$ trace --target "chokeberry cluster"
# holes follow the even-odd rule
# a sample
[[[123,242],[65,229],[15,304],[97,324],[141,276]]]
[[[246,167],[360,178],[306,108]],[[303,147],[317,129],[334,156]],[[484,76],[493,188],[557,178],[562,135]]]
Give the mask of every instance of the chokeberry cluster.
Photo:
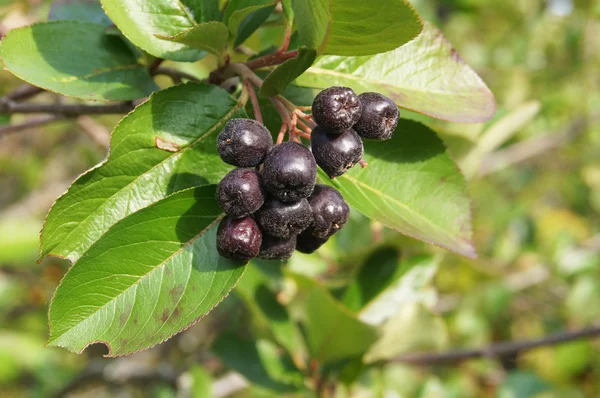
[[[318,249],[346,223],[349,216],[349,207],[339,192],[334,188],[316,183],[317,164],[332,178],[342,175],[362,159],[363,151],[362,137],[376,139],[389,139],[398,122],[399,110],[393,102],[380,94],[368,93],[357,96],[350,88],[332,87],[317,94],[312,107],[312,117],[316,123],[311,133],[311,149],[293,140],[273,145],[271,134],[262,123],[249,119],[233,119],[228,121],[218,137],[217,145],[221,160],[237,168],[227,174],[218,185],[216,196],[218,203],[227,216],[220,223],[217,233],[217,249],[220,255],[234,260],[247,261],[255,257],[284,260],[290,258],[295,250],[305,253],[312,253]]]

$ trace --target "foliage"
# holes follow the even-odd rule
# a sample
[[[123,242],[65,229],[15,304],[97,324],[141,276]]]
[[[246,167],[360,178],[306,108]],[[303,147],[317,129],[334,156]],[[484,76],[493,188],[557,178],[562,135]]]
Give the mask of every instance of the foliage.
[[[65,113],[58,124],[6,137],[8,144],[0,150],[0,203],[7,206],[44,189],[50,195],[32,211],[13,206],[0,214],[0,383],[12,397],[25,392],[43,397],[59,391],[73,379],[83,369],[91,373],[100,362],[107,385],[152,396],[172,396],[180,388],[199,396],[220,396],[217,387],[228,369],[244,376],[242,396],[332,396],[435,396],[564,397],[594,396],[600,389],[595,345],[583,341],[508,358],[485,359],[454,367],[416,370],[395,360],[400,355],[486,345],[494,341],[538,337],[570,327],[583,327],[599,320],[598,244],[600,188],[597,154],[600,144],[593,112],[600,102],[596,72],[600,62],[600,49],[592,39],[600,30],[593,2],[581,2],[563,16],[543,1],[518,2],[399,0],[360,2],[342,0],[274,1],[127,0],[77,1],[55,0],[40,8],[27,8],[24,2],[0,3],[0,16],[11,22],[19,12],[29,23],[11,23],[0,45],[0,56],[7,72],[45,90],[39,101],[61,98],[62,104],[99,107],[132,100],[136,107],[126,116],[95,115],[96,130],[112,129],[109,149],[73,132],[86,131],[85,120]],[[215,184],[232,168],[219,161],[215,141],[225,121],[235,117],[258,116],[246,84],[228,85],[235,74],[257,86],[262,116],[275,137],[283,123],[272,99],[307,107],[320,89],[334,85],[350,86],[358,92],[379,91],[396,101],[403,117],[391,142],[365,142],[366,169],[356,167],[335,181],[321,174],[319,180],[338,188],[352,208],[350,223],[316,255],[295,254],[286,264],[258,260],[240,266],[215,253],[215,226],[222,216],[214,198]],[[160,371],[141,387],[116,366],[147,366],[146,362],[164,362],[177,376]],[[36,232],[52,199],[75,180],[48,211],[41,235],[41,265],[33,265]],[[49,300],[50,345],[85,354],[79,357],[55,348],[41,349],[47,331],[43,313]],[[18,80],[2,75],[5,95],[15,87]],[[117,359],[98,359],[103,342],[110,357],[148,351]],[[529,160],[531,148],[557,151]],[[23,121],[15,114],[2,123]],[[248,64],[250,72],[229,66]]]

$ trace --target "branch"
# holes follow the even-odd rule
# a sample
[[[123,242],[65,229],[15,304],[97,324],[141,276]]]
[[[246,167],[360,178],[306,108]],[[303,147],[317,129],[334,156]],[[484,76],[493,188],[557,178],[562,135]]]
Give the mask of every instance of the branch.
[[[52,115],[26,121],[22,123],[14,125],[9,125],[0,127],[0,137],[6,136],[6,135],[41,126],[66,119],[66,117],[59,115]]]
[[[28,84],[23,84],[13,91],[5,95],[5,98],[13,101],[17,101],[30,98],[45,91],[42,88]]]
[[[298,49],[293,51],[280,53],[274,53],[246,62],[246,66],[252,70],[270,66],[278,65],[290,59],[295,58],[298,54]]]
[[[37,113],[45,113],[65,116],[65,117],[82,115],[86,114],[90,115],[105,114],[121,114],[130,112],[134,107],[133,102],[122,102],[113,104],[101,105],[73,104],[62,104],[58,103],[54,104],[18,103],[4,97],[0,99],[0,114],[9,114],[22,113],[26,114]]]
[[[506,357],[519,353],[541,347],[555,345],[585,338],[595,338],[600,336],[600,325],[571,332],[566,332],[547,336],[537,340],[529,340],[513,342],[504,342],[477,349],[457,350],[444,353],[432,353],[403,355],[395,358],[391,362],[401,362],[414,365],[435,365],[452,364],[470,359],[483,358]]]

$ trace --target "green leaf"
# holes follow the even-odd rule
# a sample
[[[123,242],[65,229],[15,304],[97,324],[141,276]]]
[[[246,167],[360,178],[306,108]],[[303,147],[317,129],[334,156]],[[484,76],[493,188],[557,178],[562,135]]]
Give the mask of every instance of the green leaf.
[[[494,96],[481,79],[460,57],[438,29],[427,23],[423,32],[413,41],[393,51],[369,57],[346,57],[328,56],[319,58],[315,64],[296,80],[298,85],[317,88],[325,88],[335,85],[350,86],[359,93],[371,91],[379,92],[393,99],[398,106],[434,117],[456,122],[474,123],[486,121],[494,115],[496,107]]]
[[[299,76],[303,73],[312,65],[316,58],[316,51],[311,49],[301,48],[297,56],[284,62],[271,72],[264,81],[259,93],[264,96],[275,96],[281,94],[286,87]]]
[[[216,150],[216,137],[227,120],[233,117],[244,117],[242,101],[237,101],[225,91],[217,87],[196,83],[186,83],[153,94],[148,101],[138,107],[118,124],[112,135],[110,155],[104,163],[82,175],[54,205],[47,216],[41,239],[41,256],[50,254],[75,261],[114,224],[125,217],[175,192],[186,188],[218,183],[230,168],[221,161]]]
[[[359,357],[364,354],[377,339],[377,332],[375,328],[362,322],[330,294],[326,289],[307,277],[296,274],[289,275],[296,283],[302,295],[303,315],[309,349],[312,358],[324,363],[332,362]]]
[[[221,61],[224,59],[224,54],[228,41],[229,33],[226,25],[221,22],[212,21],[210,22],[199,24],[187,30],[172,36],[154,35],[161,39],[184,44],[192,48],[202,49],[218,56]]]
[[[127,45],[118,37],[104,35],[105,26],[88,22],[66,21],[56,21],[36,24],[13,30],[7,33],[0,45],[0,57],[6,69],[19,78],[44,89],[65,95],[88,100],[130,100],[147,96],[157,88],[144,66],[139,64]]]
[[[239,280],[245,267],[219,256],[216,249],[216,223],[223,217],[215,198],[215,185],[181,191],[127,217],[110,228],[73,266],[65,276],[57,290],[50,306],[49,321],[51,332],[49,345],[63,347],[74,352],[82,352],[89,344],[101,342],[109,348],[108,356],[125,355],[154,346],[193,324],[223,300]]]
[[[91,22],[97,24],[108,26],[112,24],[112,21],[108,17],[97,0],[79,0],[75,1],[71,0],[54,0],[50,7],[48,20],[71,20]]]
[[[234,46],[238,46],[242,43],[256,31],[269,16],[279,1],[267,0],[232,0],[229,4],[225,12],[224,21],[227,25],[232,36],[235,37]]]
[[[530,398],[547,391],[551,389],[551,386],[545,381],[532,372],[526,371],[512,371],[506,378],[500,387],[498,394],[498,398]]]
[[[297,391],[302,388],[303,376],[293,364],[290,358],[273,344],[266,340],[248,341],[231,334],[222,334],[213,345],[212,350],[223,362],[225,366],[240,373],[252,383],[275,391],[286,392]]]
[[[328,55],[356,56],[377,54],[395,49],[416,37],[422,31],[422,22],[411,4],[404,0],[382,0],[374,2],[346,0],[293,0],[293,6],[297,26],[302,42],[310,48],[317,49],[319,54]]]
[[[190,396],[193,398],[213,398],[214,396],[212,389],[213,381],[210,373],[200,366],[194,365],[188,372],[191,377],[192,385],[190,389]]]
[[[219,9],[219,0],[182,0],[182,3],[186,6],[192,11],[194,19],[199,23],[207,22],[212,21],[219,21],[223,18]]]
[[[476,257],[472,241],[471,209],[466,182],[448,153],[443,143],[432,130],[419,123],[402,119],[390,141],[364,141],[365,150],[364,159],[369,165],[365,168],[355,167],[341,177],[331,180],[322,173],[322,180],[338,189],[352,208],[381,223],[404,234],[445,248],[468,257]]]
[[[284,15],[289,26],[292,26],[294,22],[295,16],[293,8],[292,0],[282,0],[282,6]]]
[[[207,55],[203,50],[192,48],[184,44],[166,41],[159,38],[154,35],[169,36],[174,36],[185,30],[193,28],[197,22],[188,8],[180,0],[166,0],[154,1],[149,4],[145,1],[131,0],[100,0],[103,7],[109,17],[130,41],[152,55],[158,57],[176,61],[189,62],[197,61]]]
[[[444,322],[442,318],[432,313],[419,304],[412,304],[406,306],[393,318],[384,325],[382,337],[371,348],[365,356],[365,362],[371,363],[383,360],[389,360],[399,355],[408,353],[424,351],[423,352],[440,350],[446,346],[448,339],[448,333]]]

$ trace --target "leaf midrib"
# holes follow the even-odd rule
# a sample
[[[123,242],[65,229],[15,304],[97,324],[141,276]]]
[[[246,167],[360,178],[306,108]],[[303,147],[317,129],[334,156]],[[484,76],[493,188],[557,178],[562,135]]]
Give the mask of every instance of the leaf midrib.
[[[371,186],[357,179],[346,174],[340,178],[345,179],[356,185],[371,191],[378,196],[395,204],[404,209],[408,212],[416,216],[420,219],[423,220],[432,227],[432,228],[448,238],[452,241],[457,243],[461,249],[461,252],[463,249],[463,244],[455,239],[451,234],[442,229],[436,224],[428,218],[412,209],[406,204]],[[438,244],[442,244],[440,241]]]
[[[218,128],[223,122],[223,121],[228,119],[242,107],[240,99],[238,99],[235,106],[204,134],[194,141],[189,145],[178,152],[168,156],[160,162],[138,176],[126,185],[109,197],[99,206],[97,206],[96,211],[114,197],[146,175],[168,161],[176,157],[181,155],[201,142]],[[97,214],[97,211],[89,214],[82,220],[62,239],[60,243],[56,244],[54,248],[45,255],[58,254],[53,252],[56,248],[61,246],[75,231],[93,215]],[[82,252],[82,255],[86,251],[96,242],[101,239],[110,227],[109,227],[93,242],[89,244],[87,249]],[[106,161],[100,166],[93,168],[91,171],[103,166],[110,161],[110,155]],[[69,258],[73,252],[73,250],[64,256],[65,258]],[[58,218],[64,211],[57,215]]]
[[[113,297],[108,301],[99,307],[93,312],[89,314],[79,322],[66,329],[66,331],[57,336],[51,336],[50,341],[51,342],[55,341],[66,334],[70,330],[75,328],[88,319],[92,317],[101,310],[131,289],[137,286],[144,279],[162,267],[173,258],[198,239],[225,216],[222,214],[216,216],[215,220],[212,222],[196,235],[190,239],[184,244],[165,259],[151,269],[146,273],[142,275],[128,287]],[[63,277],[66,278],[68,274],[73,268]],[[52,326],[50,323],[50,328],[52,331]],[[60,321],[56,321],[55,323],[60,323]]]

